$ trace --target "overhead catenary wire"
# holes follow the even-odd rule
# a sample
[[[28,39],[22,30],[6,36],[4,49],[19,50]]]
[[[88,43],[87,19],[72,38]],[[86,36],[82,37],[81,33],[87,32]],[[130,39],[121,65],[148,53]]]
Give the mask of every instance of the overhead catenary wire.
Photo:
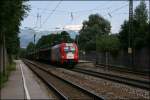
[[[100,6],[98,6],[96,7],[91,9],[85,10],[72,11],[64,10],[58,10],[58,9],[54,11],[57,12],[68,13],[72,13],[70,12],[74,13],[78,13],[87,12],[95,10],[102,9],[98,7]],[[45,11],[49,11],[47,12],[52,11],[54,10],[49,10],[41,8],[37,8],[43,11],[44,10]],[[108,9],[110,7],[105,7],[107,8],[103,8],[104,9]]]
[[[95,10],[99,10],[110,9],[110,7],[103,8],[99,8],[99,6],[96,7],[91,9],[85,10],[72,11],[64,10],[60,10],[58,9],[54,11],[56,12],[69,13],[80,13],[89,12]],[[127,6],[129,4],[126,4],[122,6],[118,8],[117,7],[114,11],[110,11],[113,12],[117,10],[121,9]],[[45,11],[49,11],[47,12],[52,11],[54,10],[46,10],[45,8]],[[39,8],[39,9],[43,11],[43,8]]]
[[[115,9],[111,11],[106,14],[107,15],[112,18],[113,17],[112,14],[113,13],[124,8],[125,7],[129,5],[127,4],[125,5],[124,5]]]
[[[59,6],[61,4],[62,0],[60,0],[53,10],[52,11],[44,21],[41,27],[43,26],[52,15],[56,10]]]
[[[39,12],[39,8],[36,16],[35,28],[36,27],[38,27],[38,22],[40,17]]]
[[[45,7],[44,9],[39,8],[37,9],[41,10],[41,14],[45,13],[45,11],[46,11],[48,6],[50,6],[49,2]]]
[[[124,5],[115,9],[109,13],[113,13],[129,5],[127,4],[125,5]]]
[[[101,9],[102,10],[101,8],[98,8],[98,6],[92,9],[84,10],[74,11],[60,10],[55,10],[55,13],[56,12],[69,13],[69,14],[72,13],[72,14],[79,13],[89,12],[90,11],[97,10]],[[113,13],[129,5],[127,4],[126,4],[122,6],[113,10],[114,11],[108,11],[107,15],[108,14],[108,12],[110,17],[111,13]],[[51,14],[54,10],[48,10],[46,11],[51,11],[50,16]],[[108,7],[104,8],[103,9],[111,9]],[[40,9],[43,11],[43,9],[41,8],[37,8]]]
[[[62,0],[58,2],[58,3],[53,10],[48,10],[46,11],[51,11],[51,14],[50,12],[48,16],[43,22],[42,24],[41,21],[41,15],[40,18],[40,28],[42,28],[47,21],[54,13],[54,12],[58,11],[59,12],[65,12],[70,14],[71,21],[75,19],[74,18],[75,13],[84,12],[85,12],[101,9],[97,7],[96,7],[92,9],[86,10],[81,10],[72,12],[74,11],[59,10],[56,10],[59,6]],[[129,4],[126,4],[113,10],[109,12],[107,12],[107,14],[102,15],[104,16],[108,16],[108,14],[110,18],[113,17],[112,14],[113,13],[120,10],[121,9],[122,9],[128,5]],[[109,9],[107,8],[111,9],[108,7],[104,9]],[[40,8],[39,8],[39,9],[43,10]],[[125,14],[125,13],[124,12],[124,14]]]
[[[40,29],[41,27],[41,14],[40,16]]]

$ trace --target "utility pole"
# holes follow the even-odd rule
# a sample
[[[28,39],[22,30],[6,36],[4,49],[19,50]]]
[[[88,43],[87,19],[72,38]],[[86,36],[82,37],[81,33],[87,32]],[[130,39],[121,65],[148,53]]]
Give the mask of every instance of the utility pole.
[[[1,53],[0,51],[1,55],[1,58],[0,56],[1,62],[0,60],[1,64],[0,67],[2,68],[0,68],[2,73],[4,74],[2,75],[6,75],[6,51],[5,40],[5,36],[4,32],[6,31],[2,31],[0,35],[1,35],[1,41],[0,39],[1,43],[0,45],[1,49],[0,47],[1,51],[0,49]]]
[[[5,34],[3,34],[3,43],[4,41],[3,46],[3,51],[4,55],[3,53],[3,58],[4,64],[3,62],[4,66],[4,75],[6,75],[6,50],[5,46],[6,48],[5,43]]]
[[[149,1],[149,25],[150,23],[150,0]]]
[[[134,62],[133,56],[134,58],[133,53],[133,24],[132,26],[133,20],[133,0],[129,0],[129,36],[128,34],[129,38],[128,43],[129,41],[128,46],[128,52],[130,56],[130,64],[133,68],[133,62],[134,64],[133,60]]]
[[[2,41],[2,36],[0,31],[0,74],[2,71],[2,42],[1,39]]]
[[[3,63],[3,35],[1,31],[0,36],[0,72],[3,73],[4,66]]]
[[[33,43],[34,41],[33,45],[34,43],[33,51],[35,54],[36,50],[36,43],[35,39],[36,37],[36,33],[34,29],[37,27],[29,28],[31,27],[24,27],[27,28],[29,31],[30,29],[33,33]],[[36,57],[36,55],[32,55],[35,57]]]
[[[35,41],[36,34],[34,34],[34,55],[35,53],[34,58],[36,57],[36,52],[35,54],[36,50],[36,46]]]

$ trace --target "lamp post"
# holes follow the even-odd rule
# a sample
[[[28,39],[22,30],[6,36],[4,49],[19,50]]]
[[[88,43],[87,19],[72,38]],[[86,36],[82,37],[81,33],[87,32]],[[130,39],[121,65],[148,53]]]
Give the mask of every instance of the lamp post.
[[[32,31],[34,35],[33,36],[34,48],[34,53],[36,50],[36,46],[34,45],[36,45],[35,41],[36,35],[35,28],[38,28],[36,27],[31,28],[29,27],[24,27],[27,29]],[[35,55],[34,54],[34,56],[35,56]]]
[[[31,30],[33,32],[34,36],[33,35],[34,41],[34,46],[35,44],[36,33],[34,29],[37,27],[32,28],[28,27],[24,27],[27,28],[29,30]]]

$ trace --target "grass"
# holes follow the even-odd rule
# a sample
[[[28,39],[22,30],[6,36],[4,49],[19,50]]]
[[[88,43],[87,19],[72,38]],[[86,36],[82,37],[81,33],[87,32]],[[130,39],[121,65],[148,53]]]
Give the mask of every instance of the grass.
[[[12,71],[16,70],[16,63],[14,62],[11,63],[13,64],[8,65],[6,69],[6,74],[5,75],[2,73],[0,73],[0,89],[3,87],[5,82],[7,82],[11,72]]]

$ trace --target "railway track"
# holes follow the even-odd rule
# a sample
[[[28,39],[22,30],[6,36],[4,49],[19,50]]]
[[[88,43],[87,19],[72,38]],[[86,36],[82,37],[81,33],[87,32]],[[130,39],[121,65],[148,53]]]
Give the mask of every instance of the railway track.
[[[99,64],[95,66],[103,68],[105,69],[107,65],[107,69],[108,69],[121,72],[134,74],[141,75],[149,77],[150,75],[150,71],[141,71],[134,69],[134,70],[130,68],[126,68],[120,67],[113,65],[111,65]]]
[[[109,74],[103,73],[98,72],[84,69],[80,68],[75,68],[70,70],[73,71],[89,75],[96,77],[105,79],[113,81],[120,83],[121,83],[129,85],[140,88],[148,90],[150,90],[150,81],[138,80],[125,77],[123,77],[116,75]]]
[[[73,83],[69,81],[59,77],[51,73],[50,72],[47,68],[43,67],[42,67],[39,65],[28,60],[23,60],[26,65],[29,66],[29,67],[38,77],[42,79],[44,83],[48,85],[48,87],[54,91],[59,99],[68,100],[104,100],[104,98],[93,93],[80,86]]]

